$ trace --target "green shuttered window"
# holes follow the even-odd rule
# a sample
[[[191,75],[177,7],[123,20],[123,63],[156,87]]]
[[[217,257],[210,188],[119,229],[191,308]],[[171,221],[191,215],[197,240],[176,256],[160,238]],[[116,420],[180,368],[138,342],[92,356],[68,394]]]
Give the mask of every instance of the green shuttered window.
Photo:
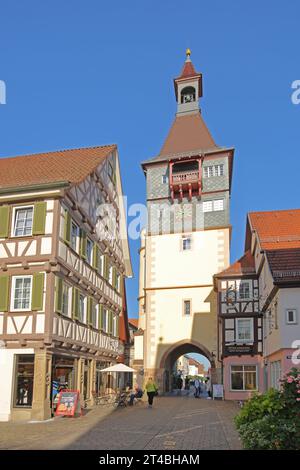
[[[9,222],[10,210],[9,206],[1,206],[0,209],[0,238],[7,238],[8,236],[9,226]]]
[[[41,235],[45,233],[46,212],[46,202],[36,202],[34,206],[33,228],[32,231],[33,235]]]
[[[9,309],[9,276],[1,276],[0,279],[0,311],[8,311]]]
[[[42,273],[34,273],[33,276],[32,297],[32,307],[31,305],[32,310],[37,310],[35,311],[43,310],[43,306],[44,280],[44,274]]]

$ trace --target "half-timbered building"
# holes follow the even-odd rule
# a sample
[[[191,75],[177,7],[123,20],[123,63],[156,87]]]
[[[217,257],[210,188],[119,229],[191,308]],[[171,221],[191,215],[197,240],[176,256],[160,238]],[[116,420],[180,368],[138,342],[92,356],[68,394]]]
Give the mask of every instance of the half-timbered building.
[[[263,386],[262,368],[263,338],[262,329],[263,325],[259,307],[259,289],[258,278],[255,268],[254,258],[249,249],[241,258],[226,269],[215,276],[215,282],[218,292],[219,336],[219,354],[222,360],[223,368],[223,379],[225,399],[243,400],[250,397],[251,392],[261,390]]]
[[[54,384],[79,391],[83,400],[90,404],[95,393],[105,386],[100,370],[107,365],[114,363],[123,351],[119,341],[119,319],[122,314],[123,296],[123,279],[132,275],[127,237],[117,145],[86,148],[0,159],[0,358],[1,379],[0,396],[0,420],[19,419],[45,419],[50,417]]]

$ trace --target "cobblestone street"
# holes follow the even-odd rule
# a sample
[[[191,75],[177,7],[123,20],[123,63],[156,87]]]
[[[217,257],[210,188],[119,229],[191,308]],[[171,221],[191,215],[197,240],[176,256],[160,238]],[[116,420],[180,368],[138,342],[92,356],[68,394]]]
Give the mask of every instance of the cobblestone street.
[[[107,449],[114,450],[121,449],[160,450],[167,449],[171,450],[232,449],[240,449],[241,445],[233,421],[233,417],[238,411],[237,405],[231,402],[215,401],[190,397],[160,397],[155,400],[154,409],[149,409],[146,403],[137,404],[133,407],[122,408],[113,411],[107,408],[98,408],[90,410],[83,416],[79,418],[57,418],[41,423],[0,423],[0,449]]]

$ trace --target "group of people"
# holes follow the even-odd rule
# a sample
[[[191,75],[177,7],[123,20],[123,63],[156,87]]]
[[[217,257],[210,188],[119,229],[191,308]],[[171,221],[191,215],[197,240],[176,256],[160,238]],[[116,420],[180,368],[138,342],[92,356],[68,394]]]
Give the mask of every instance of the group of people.
[[[147,394],[148,398],[148,407],[152,409],[154,397],[158,394],[158,388],[152,377],[151,378],[150,376],[145,385],[145,390]],[[140,388],[138,384],[135,384],[133,393],[131,393],[129,403],[130,407],[134,404],[134,400],[140,398],[142,398],[144,392],[141,387]]]
[[[204,383],[197,378],[196,378],[194,382],[195,392],[194,394],[195,398],[200,398],[201,394],[203,394],[203,392],[206,392],[209,398],[211,398],[211,385],[209,377],[208,379],[207,377]]]

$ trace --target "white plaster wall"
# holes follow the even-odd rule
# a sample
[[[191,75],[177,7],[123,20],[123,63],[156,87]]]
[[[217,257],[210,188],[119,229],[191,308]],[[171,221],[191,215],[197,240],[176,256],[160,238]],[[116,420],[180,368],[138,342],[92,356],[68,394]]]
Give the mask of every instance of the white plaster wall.
[[[8,421],[10,418],[12,401],[13,389],[12,391],[13,384],[14,354],[34,354],[34,349],[0,349],[0,374],[1,378],[0,387],[0,421]]]
[[[286,289],[280,289],[278,296],[278,320],[280,332],[280,336],[281,348],[292,348],[292,343],[297,340],[300,344],[300,288],[288,288]],[[286,309],[297,309],[297,324],[286,324]]]
[[[135,336],[134,339],[134,358],[135,360],[139,360],[143,359],[143,336],[141,335],[139,336]]]
[[[186,286],[193,285],[213,284],[213,275],[228,265],[229,248],[228,243],[227,230],[207,230],[186,234],[192,237],[192,246],[191,250],[182,251],[182,234],[170,234],[147,237],[146,245],[147,261],[147,278],[146,287]]]

